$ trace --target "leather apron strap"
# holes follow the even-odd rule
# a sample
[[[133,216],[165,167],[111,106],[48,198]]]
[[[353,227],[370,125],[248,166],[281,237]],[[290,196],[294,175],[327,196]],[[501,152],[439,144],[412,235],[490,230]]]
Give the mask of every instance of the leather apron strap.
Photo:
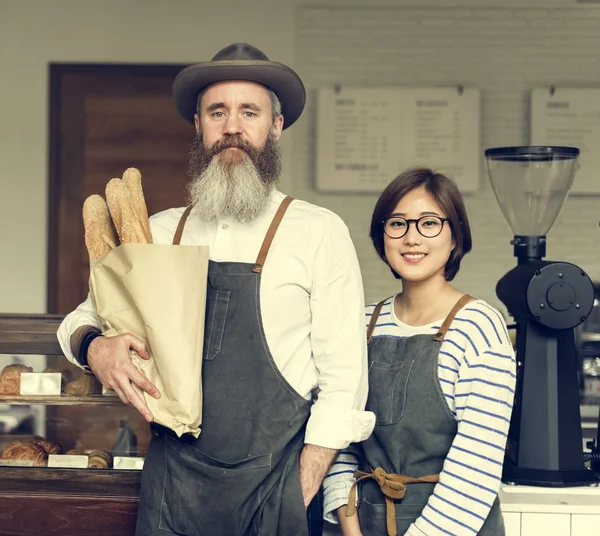
[[[273,239],[287,209],[293,199],[289,196],[286,196],[280,205],[271,223],[263,242],[253,269],[253,273],[261,273]],[[184,211],[178,223],[173,240],[173,245],[180,245],[181,240],[186,223],[193,207],[190,205]]]
[[[173,245],[180,245],[181,240],[186,222],[193,207],[192,204],[185,209],[180,219],[174,235],[173,241]]]
[[[439,342],[443,341],[446,334],[450,326],[459,310],[465,305],[469,302],[475,300],[472,296],[465,294],[459,299],[451,310],[442,324],[438,332],[434,335],[433,339]]]
[[[252,271],[255,273],[261,274],[268,252],[276,232],[281,222],[286,211],[293,199],[289,196],[286,196],[281,203],[273,219],[265,237],[257,258],[256,262]]]
[[[380,466],[374,470],[370,469],[367,472],[358,470],[354,472],[355,481],[351,488],[348,499],[348,504],[346,510],[346,516],[350,517],[356,513],[356,487],[359,482],[366,479],[374,479],[379,486],[384,496],[386,505],[386,525],[388,536],[397,536],[394,501],[405,497],[406,491],[406,484],[415,483],[435,483],[439,481],[439,474],[426,476],[415,478],[402,475],[386,473]]]
[[[385,302],[385,299],[377,304],[372,314],[370,322],[368,326],[367,333],[367,345],[370,341],[373,333],[376,326],[377,321],[383,306]]]

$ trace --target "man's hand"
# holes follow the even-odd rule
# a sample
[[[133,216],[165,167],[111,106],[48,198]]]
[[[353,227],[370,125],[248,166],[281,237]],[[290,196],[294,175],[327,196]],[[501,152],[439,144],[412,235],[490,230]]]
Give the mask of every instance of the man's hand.
[[[149,423],[153,420],[152,414],[142,399],[135,391],[132,386],[132,382],[142,390],[148,393],[155,398],[159,398],[160,394],[158,390],[132,363],[130,355],[130,349],[135,350],[142,359],[149,359],[150,355],[144,343],[133,335],[127,333],[112,337],[97,337],[91,343],[88,349],[88,364],[94,374],[105,387],[114,391],[125,404],[136,408]]]
[[[338,450],[321,447],[306,443],[300,455],[299,465],[300,469],[300,479],[304,500],[304,505],[306,509],[314,497],[317,493],[326,475],[338,452]]]

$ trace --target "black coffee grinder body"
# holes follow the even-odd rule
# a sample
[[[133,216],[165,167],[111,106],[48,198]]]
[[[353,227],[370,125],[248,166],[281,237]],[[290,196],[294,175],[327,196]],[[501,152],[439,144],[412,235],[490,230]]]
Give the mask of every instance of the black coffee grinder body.
[[[560,212],[574,176],[579,150],[574,148],[533,146],[488,149],[485,154],[491,181],[502,210],[515,234],[512,243],[518,264],[497,282],[496,293],[516,323],[517,384],[503,472],[503,481],[521,485],[544,486],[576,486],[599,482],[598,477],[585,466],[579,397],[576,348],[574,330],[591,312],[594,299],[594,288],[589,276],[580,268],[571,263],[542,260],[546,253],[546,234]]]

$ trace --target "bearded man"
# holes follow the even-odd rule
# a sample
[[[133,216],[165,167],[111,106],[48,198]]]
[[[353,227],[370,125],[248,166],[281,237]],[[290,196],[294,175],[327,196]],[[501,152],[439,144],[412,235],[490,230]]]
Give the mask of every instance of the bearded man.
[[[363,287],[356,254],[347,229],[341,219],[328,210],[286,196],[276,189],[282,163],[277,139],[300,117],[305,103],[305,89],[297,73],[249,45],[238,42],[219,51],[212,60],[185,68],[175,79],[173,87],[175,105],[182,116],[197,128],[190,159],[189,206],[157,213],[150,220],[153,242],[209,246],[210,252],[202,378],[203,394],[202,432],[197,439],[177,434],[153,422],[151,412],[132,388],[132,382],[155,397],[160,393],[130,361],[130,349],[148,358],[146,344],[130,334],[102,337],[90,298],[64,319],[57,336],[67,357],[82,366],[89,366],[104,386],[115,391],[123,401],[136,407],[149,421],[154,432],[145,458],[136,536],[181,535],[240,536],[260,534],[267,536],[313,536],[321,533],[320,485],[339,449],[368,437],[374,425],[374,415],[364,411],[367,390]]]

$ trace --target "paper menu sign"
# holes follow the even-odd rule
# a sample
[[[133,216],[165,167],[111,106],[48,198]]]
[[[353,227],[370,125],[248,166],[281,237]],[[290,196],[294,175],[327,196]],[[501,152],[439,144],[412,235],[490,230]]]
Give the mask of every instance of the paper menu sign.
[[[324,191],[380,193],[394,178],[409,167],[420,166],[431,167],[452,177],[462,193],[478,191],[482,167],[480,139],[480,94],[477,88],[355,88],[323,88],[318,91],[317,116],[317,189]]]

